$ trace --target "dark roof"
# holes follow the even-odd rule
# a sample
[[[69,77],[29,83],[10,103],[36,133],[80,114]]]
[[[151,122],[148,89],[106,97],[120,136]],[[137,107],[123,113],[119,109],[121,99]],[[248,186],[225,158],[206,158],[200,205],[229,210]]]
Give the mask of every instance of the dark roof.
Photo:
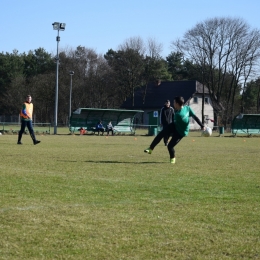
[[[123,104],[120,108],[134,108],[138,109],[151,108],[159,108],[164,104],[166,100],[170,100],[171,105],[175,96],[182,96],[186,103],[195,93],[202,93],[203,89],[203,85],[197,81],[193,80],[194,81],[169,81],[161,82],[158,86],[156,83],[152,83],[148,84],[146,91],[146,96],[145,93],[145,87],[140,88],[135,91],[134,106],[132,106],[132,98],[128,98]],[[208,90],[205,86],[205,93],[208,93]]]

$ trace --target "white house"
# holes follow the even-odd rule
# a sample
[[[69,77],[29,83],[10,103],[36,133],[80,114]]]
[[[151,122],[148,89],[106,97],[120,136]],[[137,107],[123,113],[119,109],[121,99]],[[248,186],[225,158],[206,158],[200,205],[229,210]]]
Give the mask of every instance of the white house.
[[[208,94],[206,95],[204,95],[204,122],[211,128],[213,128],[214,124],[214,115],[213,106],[210,98]],[[193,110],[200,120],[202,121],[202,104],[203,98],[201,93],[195,93],[193,97],[186,102],[186,105],[189,105]],[[190,129],[200,129],[199,125],[197,124],[193,118],[190,118]]]
[[[121,108],[128,109],[142,110],[144,111],[142,120],[142,124],[149,125],[149,115],[152,111],[156,111],[160,112],[160,110],[163,106],[165,104],[166,100],[170,100],[172,106],[173,100],[175,96],[182,96],[185,101],[185,105],[188,105],[192,108],[199,119],[202,120],[202,107],[203,85],[197,81],[193,80],[187,81],[167,81],[151,83],[144,87],[136,89],[134,96],[134,100],[131,98],[127,99],[122,105]],[[210,98],[208,89],[204,85],[204,111],[205,123],[207,123],[209,127],[213,128],[214,122],[213,104]],[[190,129],[200,129],[199,125],[191,118],[190,121]]]

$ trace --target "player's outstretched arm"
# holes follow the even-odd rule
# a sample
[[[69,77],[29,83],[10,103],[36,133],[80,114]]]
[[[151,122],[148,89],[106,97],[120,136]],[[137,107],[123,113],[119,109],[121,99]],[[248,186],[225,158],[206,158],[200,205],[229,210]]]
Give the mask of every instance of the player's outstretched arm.
[[[205,130],[205,127],[200,120],[196,115],[194,115],[192,116],[195,121],[199,124],[202,130]]]

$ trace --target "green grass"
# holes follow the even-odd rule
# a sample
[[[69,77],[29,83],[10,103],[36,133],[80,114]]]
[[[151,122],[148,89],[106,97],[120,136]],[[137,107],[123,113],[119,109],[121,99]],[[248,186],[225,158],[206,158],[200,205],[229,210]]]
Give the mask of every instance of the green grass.
[[[29,136],[23,136],[23,145],[17,145],[17,135],[0,135],[0,259],[223,259],[260,259],[260,149],[260,138],[239,138],[219,137],[202,138],[199,133],[192,133],[176,146],[176,165],[170,164],[168,152],[162,142],[157,146],[152,155],[145,154],[143,150],[148,147],[154,137],[142,136],[91,136],[68,135],[64,134],[36,136],[42,142],[34,147]]]

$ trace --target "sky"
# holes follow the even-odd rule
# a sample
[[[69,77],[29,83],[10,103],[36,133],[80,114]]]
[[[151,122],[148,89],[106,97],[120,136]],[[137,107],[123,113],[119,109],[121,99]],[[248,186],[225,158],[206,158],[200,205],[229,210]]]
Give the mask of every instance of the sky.
[[[147,0],[52,0],[0,0],[0,8],[1,12],[0,19],[0,52],[9,53],[16,49],[20,53],[28,53],[28,51],[43,48],[49,53],[55,54],[57,49],[57,43],[56,41],[57,31],[53,30],[52,23],[57,22],[66,23],[65,31],[60,31],[60,37],[59,50],[74,49],[78,46],[94,49],[99,54],[104,54],[110,49],[117,50],[119,45],[124,43],[128,38],[139,37],[146,43],[149,38],[162,45],[163,49],[161,56],[164,58],[172,52],[171,42],[183,37],[184,33],[192,28],[198,23],[211,18],[219,17],[242,18],[248,23],[250,27],[260,29],[260,18],[259,14],[260,6],[260,0]]]

